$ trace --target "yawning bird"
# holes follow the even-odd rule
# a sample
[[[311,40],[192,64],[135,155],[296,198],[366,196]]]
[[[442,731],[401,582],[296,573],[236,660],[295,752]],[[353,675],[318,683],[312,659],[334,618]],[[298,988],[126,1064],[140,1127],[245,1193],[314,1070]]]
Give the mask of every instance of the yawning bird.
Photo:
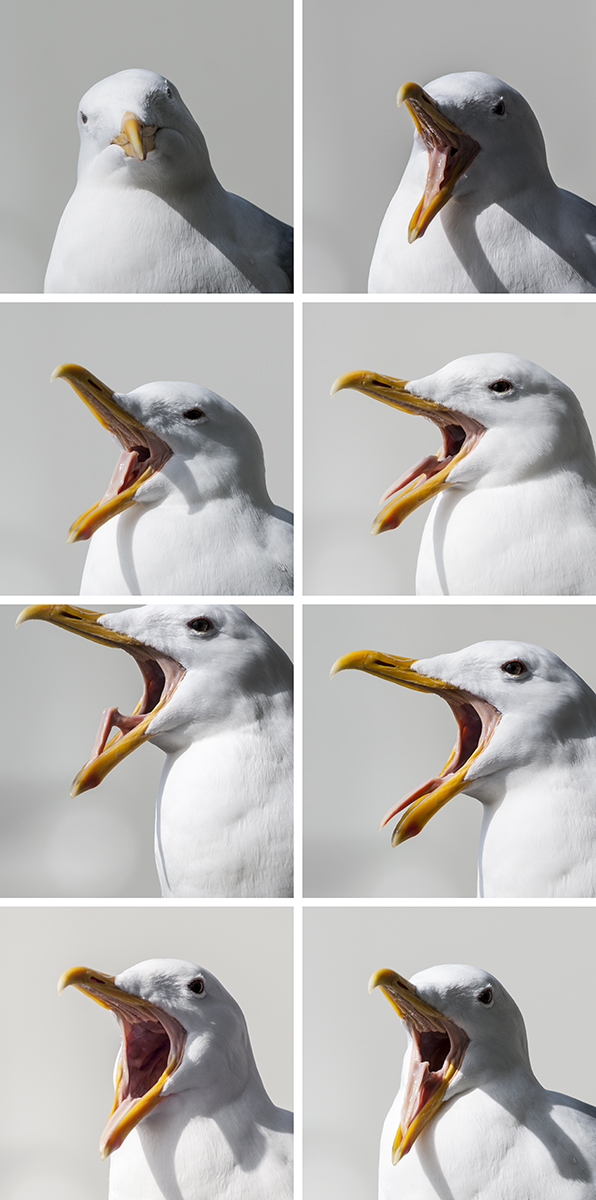
[[[122,1044],[115,1066],[115,1102],[99,1144],[102,1159],[111,1154],[109,1200],[275,1200],[292,1196],[292,1113],[274,1106],[263,1085],[253,1055],[245,1019],[238,1004],[211,972],[175,958],[144,961],[115,977],[78,966],[65,972],[58,983],[59,992],[71,984],[114,1013],[121,1026]]]
[[[373,534],[396,528],[407,516],[429,498],[436,498],[422,536],[416,579],[418,595],[541,595],[593,594],[596,590],[596,460],[592,439],[581,407],[572,390],[538,365],[509,353],[466,355],[425,378],[410,382],[364,371],[351,372],[337,379],[331,393],[351,387],[408,413],[425,416],[439,427],[444,442],[436,456],[425,457],[388,489],[381,501],[383,507],[372,528]]]
[[[132,69],[108,77],[92,87],[81,99],[78,116],[80,140],[77,186],[61,218],[47,270],[44,290],[49,293],[284,293],[292,291],[292,228],[249,202],[223,189],[214,173],[203,134],[172,83],[152,71]]]
[[[458,740],[444,769],[390,809],[381,826],[403,811],[391,841],[395,846],[420,833],[432,816],[460,791],[478,799],[484,808],[479,850],[478,895],[490,897],[596,897],[596,693],[550,650],[520,642],[484,641],[452,653],[425,660],[398,657],[372,651],[358,651],[338,659],[330,674],[352,667],[413,689],[440,695],[450,705],[458,725]]]
[[[292,664],[283,650],[238,607],[198,605],[147,606],[107,615],[66,605],[32,605],[22,612],[17,623],[40,618],[104,645],[121,647],[135,659],[143,675],[145,693],[131,717],[114,707],[104,710],[92,756],[74,780],[71,795],[75,796],[97,786],[114,766],[144,742],[152,741],[167,754],[157,797],[155,851],[157,868],[163,896],[259,897],[292,895],[293,794],[292,761]]]
[[[531,1069],[524,1020],[518,1007],[500,982],[484,970],[463,965],[445,965],[422,971],[409,981],[388,968],[377,971],[370,980],[369,990],[379,986],[404,1022],[411,1044],[404,1058],[401,1087],[385,1121],[381,1139],[378,1200],[522,1200],[592,1200],[596,1192],[596,1107],[542,1087]]]
[[[596,289],[596,207],[577,196],[558,187],[550,175],[542,131],[524,96],[501,80],[477,71],[445,75],[423,88],[412,82],[404,84],[398,94],[398,104],[405,100],[416,127],[412,153],[400,184],[381,225],[369,275],[369,292],[490,293],[594,293]]]
[[[102,423],[123,447],[105,496],[72,525],[69,542],[91,539],[81,585],[81,594],[210,595],[290,595],[293,588],[293,540],[292,513],[272,503],[267,490],[262,443],[250,421],[228,401],[207,389],[191,383],[155,382],[125,394],[116,393],[77,364],[62,364],[51,377],[66,379]]]

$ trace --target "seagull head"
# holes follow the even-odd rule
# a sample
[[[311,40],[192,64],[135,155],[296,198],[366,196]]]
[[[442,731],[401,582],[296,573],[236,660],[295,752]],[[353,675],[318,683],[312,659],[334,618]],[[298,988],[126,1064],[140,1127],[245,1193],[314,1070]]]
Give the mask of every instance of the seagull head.
[[[481,207],[500,202],[504,204],[526,186],[536,187],[537,183],[552,183],[547,164],[544,141],[538,121],[529,105],[521,94],[501,80],[481,72],[453,73],[433,81],[423,88],[411,81],[403,85],[398,94],[398,104],[405,102],[413,118],[415,126],[414,163],[422,162],[428,169],[423,195],[410,221],[408,236],[410,243],[422,236],[432,220],[451,198],[460,200],[470,198]]]
[[[206,605],[199,602],[194,605],[145,606],[110,615],[67,605],[31,605],[22,612],[16,624],[32,619],[44,620],[101,644],[122,648],[134,658],[143,674],[144,692],[132,716],[120,714],[117,708],[107,708],[103,714],[92,755],[75,779],[70,794],[74,796],[97,786],[111,769],[142,744],[151,740],[167,753],[183,750],[201,738],[252,721],[261,720],[271,704],[290,704],[291,662],[282,649],[243,610],[231,605]]]
[[[419,661],[371,651],[350,653],[335,662],[331,675],[345,669],[357,669],[419,691],[435,693],[447,701],[458,723],[457,742],[443,770],[390,809],[382,821],[381,827],[403,812],[391,838],[394,846],[420,833],[429,820],[455,795],[464,791],[487,805],[502,800],[509,773],[526,770],[531,773],[561,756],[561,747],[568,743],[570,756],[579,754],[581,744],[596,735],[596,697],[586,683],[552,652],[524,642],[484,641],[453,653]]]
[[[463,356],[423,379],[405,381],[367,371],[351,371],[334,382],[331,394],[352,388],[410,414],[427,417],[440,429],[443,444],[436,454],[424,458],[387,489],[380,501],[382,507],[372,527],[373,535],[399,526],[406,517],[426,501],[452,486],[467,490],[510,485],[567,468],[596,478],[596,463],[591,436],[580,405],[572,390],[538,364],[511,354],[498,352]]]
[[[120,1024],[122,1042],[116,1065],[114,1105],[99,1144],[102,1159],[120,1147],[133,1128],[159,1105],[166,1106],[170,1097],[194,1090],[194,1114],[209,1117],[241,1095],[253,1075],[257,1074],[244,1015],[236,1001],[210,971],[183,960],[158,959],[145,961],[115,976],[77,966],[65,972],[58,983],[58,991],[72,985],[114,1013]]]
[[[135,504],[156,504],[168,499],[179,504],[189,513],[208,500],[248,494],[253,501],[268,502],[262,444],[252,424],[234,405],[212,391],[193,383],[177,382],[156,382],[144,385],[127,394],[117,393],[80,365],[67,363],[53,371],[52,379],[65,379],[123,448],[104,496],[73,523],[68,537],[69,543],[89,539],[103,523]]]
[[[144,187],[154,191],[167,191],[172,184],[178,185],[197,176],[197,172],[212,173],[204,137],[172,82],[151,70],[132,69],[120,72],[95,84],[81,99],[78,112],[80,143],[78,174],[80,181],[88,177],[93,183],[114,176],[119,185]]]
[[[494,976],[478,968],[461,965],[445,965],[427,969],[408,980],[391,970],[382,969],[374,973],[369,984],[369,992],[379,986],[405,1025],[410,1043],[404,1062],[400,1124],[393,1141],[392,1156],[394,1165],[410,1151],[416,1139],[440,1112],[442,1104],[473,1088],[498,1086],[498,1080],[517,1068],[531,1076],[525,1027],[522,1015],[512,998]]]

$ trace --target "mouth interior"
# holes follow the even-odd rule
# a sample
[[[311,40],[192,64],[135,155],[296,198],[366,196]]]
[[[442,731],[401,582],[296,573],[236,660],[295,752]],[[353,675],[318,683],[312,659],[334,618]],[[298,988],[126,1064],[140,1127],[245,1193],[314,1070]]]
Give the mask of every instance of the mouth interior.
[[[165,1071],[170,1057],[171,1047],[170,1038],[163,1025],[157,1020],[143,1016],[139,1018],[131,1025],[129,1021],[123,1022],[123,1072],[119,1100],[138,1099],[145,1095],[159,1080]]]
[[[445,419],[438,415],[431,418],[440,428],[444,444],[437,455],[426,456],[414,465],[406,474],[401,477],[385,492],[380,501],[381,505],[409,484],[416,485],[420,481],[430,479],[451,466],[455,460],[464,457],[474,448],[486,431],[485,427],[473,419],[459,414],[451,414]],[[452,418],[457,416],[457,421]]]
[[[142,697],[134,713],[130,715],[121,714],[116,707],[106,709],[102,715],[90,762],[98,758],[106,748],[112,729],[118,729],[117,734],[110,744],[110,748],[121,738],[140,724],[163,702],[167,702],[185,673],[185,668],[175,660],[150,648],[134,644],[130,645],[124,644],[123,648],[134,657],[142,673],[144,681],[144,689]]]
[[[431,1073],[436,1073],[441,1071],[451,1047],[451,1040],[447,1033],[434,1031],[417,1034],[416,1039],[421,1062],[427,1063]]]
[[[410,97],[407,102],[415,121],[416,127],[427,149],[429,162],[424,194],[413,220],[415,231],[411,231],[411,237],[422,236],[435,211],[445,203],[457,178],[464,172],[480,150],[480,145],[470,136],[455,127],[449,129],[443,124],[439,112],[434,117],[415,97]],[[442,191],[448,193],[441,198]],[[427,103],[433,104],[427,96]]]
[[[443,771],[437,776],[427,780],[397,805],[391,808],[381,823],[381,829],[394,817],[416,801],[422,800],[431,795],[465,768],[474,754],[484,748],[490,739],[500,719],[501,713],[487,701],[461,693],[456,690],[440,692],[432,688],[445,699],[452,709],[458,725],[457,739],[452,756]]]

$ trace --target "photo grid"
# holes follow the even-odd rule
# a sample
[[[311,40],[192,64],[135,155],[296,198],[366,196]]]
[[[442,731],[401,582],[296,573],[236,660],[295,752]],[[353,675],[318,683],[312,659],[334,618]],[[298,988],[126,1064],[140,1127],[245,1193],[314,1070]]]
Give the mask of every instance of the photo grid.
[[[176,0],[167,9],[149,0],[131,24],[115,0],[87,10],[70,0],[6,10],[8,128],[13,129],[0,235],[5,450],[0,583],[0,635],[4,662],[0,877],[6,1072],[0,1140],[0,1194],[8,1200],[541,1200],[596,1200],[596,1101],[588,1029],[596,974],[596,647],[596,414],[591,350],[596,326],[596,189],[590,145],[592,16],[582,0],[539,20],[532,0],[411,7],[388,0]]]

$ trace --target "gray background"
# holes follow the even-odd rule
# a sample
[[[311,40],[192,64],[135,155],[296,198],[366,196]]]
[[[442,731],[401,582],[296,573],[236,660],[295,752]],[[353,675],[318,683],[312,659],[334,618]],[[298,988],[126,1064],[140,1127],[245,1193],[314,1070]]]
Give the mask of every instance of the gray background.
[[[311,303],[304,305],[304,588],[308,594],[414,594],[415,569],[422,530],[432,507],[429,502],[408,517],[399,529],[371,537],[370,529],[384,491],[422,456],[437,451],[442,437],[432,422],[406,414],[355,391],[343,391],[330,399],[330,387],[337,376],[355,369],[371,370],[406,379],[421,379],[461,355],[501,351],[516,354],[538,363],[576,391],[592,431],[596,431],[596,398],[594,390],[592,349],[596,327],[596,311],[592,304],[497,302],[464,303]]]
[[[0,604],[0,644],[5,677],[11,684],[3,689],[0,713],[3,743],[0,813],[0,896],[160,896],[153,851],[154,816],[158,782],[166,756],[155,746],[140,747],[107,776],[100,787],[71,800],[69,793],[72,780],[90,756],[103,708],[116,704],[123,713],[132,713],[143,688],[140,673],[131,657],[36,620],[13,630],[19,607]],[[244,605],[245,611],[291,655],[293,610],[291,605]],[[101,606],[100,611],[118,611],[127,606]]]
[[[4,172],[0,196],[0,290],[11,292],[40,292],[58,221],[75,185],[79,141],[76,122],[79,99],[96,82],[119,71],[138,66],[170,77],[205,135],[214,168],[222,184],[283,220],[292,220],[292,0],[169,0],[145,0],[124,5],[118,0],[102,0],[101,5],[69,0],[44,5],[35,0],[21,0],[20,5],[6,6],[3,16],[3,119],[7,134],[6,159],[11,169]]]
[[[443,768],[455,742],[457,727],[448,705],[439,697],[421,694],[355,670],[342,671],[329,682],[329,672],[336,658],[355,650],[379,651],[415,658],[426,658],[460,649],[480,640],[514,639],[548,647],[596,688],[596,651],[593,604],[569,606],[536,605],[416,605],[389,606],[306,606],[304,616],[304,766],[305,896],[475,896],[478,837],[482,810],[479,802],[461,794],[452,799],[418,836],[395,848],[390,847],[394,819],[379,833],[378,824],[391,806]]]
[[[585,152],[586,130],[592,126],[596,110],[592,83],[593,47],[596,30],[595,10],[580,0],[570,0],[564,5],[502,0],[498,8],[472,0],[430,0],[423,7],[385,0],[304,0],[305,23],[304,122],[305,156],[305,292],[365,292],[370,263],[381,220],[401,178],[410,153],[414,126],[405,106],[396,110],[396,95],[402,83],[412,80],[422,85],[450,72],[481,71],[497,76],[521,92],[536,113],[545,138],[550,168],[556,183],[596,204],[596,185],[591,154]]]
[[[63,379],[50,384],[51,371],[63,361],[79,362],[119,393],[155,380],[191,381],[211,388],[237,406],[253,422],[263,442],[269,490],[273,501],[292,510],[292,401],[293,385],[291,305],[278,304],[98,303],[4,304],[0,334],[3,368],[2,424],[4,445],[10,447],[2,462],[5,501],[0,512],[1,563],[0,592],[77,594],[88,544],[66,545],[67,532],[74,520],[104,494],[121,449]]]
[[[8,1084],[2,1089],[0,1149],[3,1200],[106,1200],[109,1163],[100,1161],[97,1144],[113,1103],[112,1069],[119,1042],[119,1027],[108,1013],[71,987],[58,998],[55,985],[64,970],[81,964],[113,975],[149,957],[179,957],[211,970],[236,999],[245,1013],[259,1071],[275,1104],[292,1108],[292,914],[290,910],[198,908],[187,906],[183,909],[4,909],[0,915],[4,964],[10,964],[0,996],[0,1012],[4,1030],[11,1030],[2,1051]]]
[[[325,1200],[332,1195],[347,1200],[376,1200],[378,1148],[383,1121],[397,1091],[406,1041],[399,1018],[379,989],[367,996],[367,981],[375,969],[389,967],[408,977],[425,968],[445,963],[463,963],[486,969],[498,978],[512,995],[526,1019],[532,1067],[543,1086],[596,1104],[593,1047],[586,1056],[575,1052],[573,1032],[590,1021],[596,976],[596,961],[591,951],[596,931],[595,909],[396,909],[375,909],[314,910],[305,912],[305,1200]]]

